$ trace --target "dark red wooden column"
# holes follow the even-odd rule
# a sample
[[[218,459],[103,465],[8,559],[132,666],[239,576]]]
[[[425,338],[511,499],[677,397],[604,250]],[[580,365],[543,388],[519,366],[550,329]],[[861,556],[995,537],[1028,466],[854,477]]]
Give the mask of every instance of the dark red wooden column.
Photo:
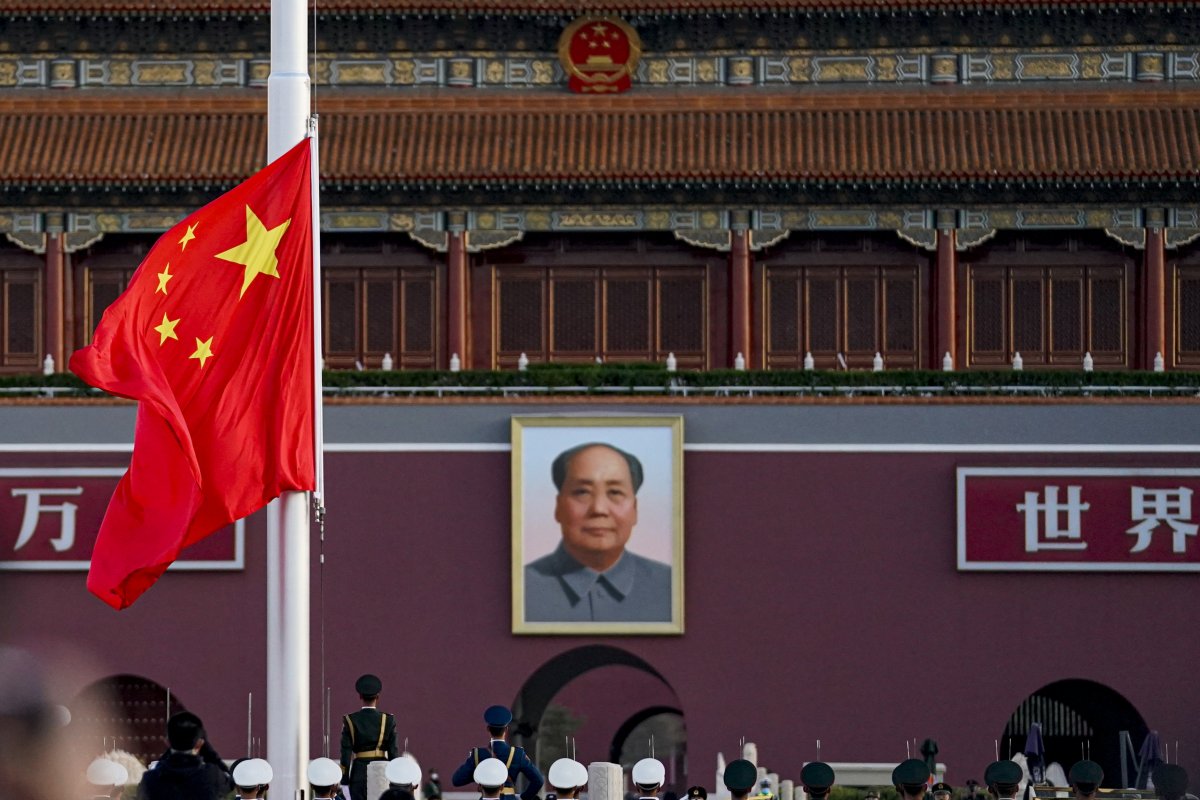
[[[944,227],[940,212],[937,238],[936,321],[935,348],[932,362],[928,365],[930,369],[941,369],[945,354],[950,353],[955,369],[966,368],[957,348],[957,310],[956,279],[958,264],[956,245],[956,233],[952,219],[950,225]]]
[[[469,368],[470,363],[468,349],[468,256],[466,243],[467,231],[452,227],[447,234],[447,290],[448,294],[447,311],[447,345],[445,357],[447,366],[453,354],[457,353],[464,369]]]
[[[1165,265],[1164,230],[1160,216],[1152,215],[1147,224],[1143,267],[1144,267],[1145,308],[1143,338],[1144,345],[1141,368],[1152,369],[1156,355],[1161,353],[1167,363],[1165,328],[1166,313],[1165,286]]]
[[[48,354],[53,358],[56,371],[62,372],[67,370],[64,342],[65,255],[64,246],[64,234],[60,231],[46,234],[45,264],[43,341],[44,349],[43,357]]]
[[[752,318],[751,263],[749,232],[745,227],[739,227],[731,231],[730,308],[731,331],[729,360],[728,365],[732,367],[738,353],[743,354],[747,368],[754,368],[759,366],[752,350],[752,335],[751,322]]]

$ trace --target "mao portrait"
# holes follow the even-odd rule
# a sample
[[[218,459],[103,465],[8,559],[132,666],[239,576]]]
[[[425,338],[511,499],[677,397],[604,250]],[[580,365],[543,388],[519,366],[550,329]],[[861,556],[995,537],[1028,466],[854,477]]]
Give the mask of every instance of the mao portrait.
[[[682,419],[678,417],[513,417],[513,630],[528,633],[682,633],[683,562],[682,555]]]

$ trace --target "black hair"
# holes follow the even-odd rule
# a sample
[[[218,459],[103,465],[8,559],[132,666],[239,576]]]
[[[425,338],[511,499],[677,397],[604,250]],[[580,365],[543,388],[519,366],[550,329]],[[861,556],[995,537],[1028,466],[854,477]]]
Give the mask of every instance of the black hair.
[[[206,738],[206,734],[199,718],[188,712],[179,712],[168,721],[167,730],[168,743],[171,749],[178,751],[188,751],[194,748],[198,740]]]
[[[372,702],[378,700],[380,695],[378,693],[370,695],[366,695],[360,694],[360,697],[363,702]]]
[[[551,464],[551,476],[556,489],[561,491],[566,478],[568,465],[575,456],[584,450],[595,447],[602,447],[617,453],[625,459],[629,469],[634,493],[640,489],[644,479],[643,466],[637,457],[610,444],[599,442],[589,442],[568,449],[559,454]]]
[[[389,788],[380,796],[379,800],[415,800],[414,795],[407,790],[395,788]]]

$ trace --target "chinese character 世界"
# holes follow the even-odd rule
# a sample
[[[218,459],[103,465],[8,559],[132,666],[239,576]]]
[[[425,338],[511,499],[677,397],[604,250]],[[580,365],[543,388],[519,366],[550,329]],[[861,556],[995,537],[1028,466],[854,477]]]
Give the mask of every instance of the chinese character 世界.
[[[1186,553],[1187,536],[1196,536],[1199,526],[1190,522],[1192,514],[1191,505],[1192,489],[1181,487],[1170,489],[1156,489],[1134,486],[1131,490],[1131,517],[1139,523],[1126,530],[1127,534],[1136,534],[1138,538],[1131,548],[1130,553],[1143,552],[1149,547],[1153,534],[1161,525],[1166,524],[1173,531],[1172,552],[1178,554]]]
[[[1016,505],[1016,509],[1025,515],[1025,550],[1032,553],[1041,550],[1084,550],[1088,546],[1082,539],[1081,514],[1090,508],[1090,504],[1081,502],[1081,486],[1067,486],[1066,502],[1059,502],[1059,486],[1045,486],[1044,491],[1044,502],[1039,502],[1039,493],[1030,491],[1024,494],[1025,502]],[[1065,520],[1065,526],[1060,524]]]

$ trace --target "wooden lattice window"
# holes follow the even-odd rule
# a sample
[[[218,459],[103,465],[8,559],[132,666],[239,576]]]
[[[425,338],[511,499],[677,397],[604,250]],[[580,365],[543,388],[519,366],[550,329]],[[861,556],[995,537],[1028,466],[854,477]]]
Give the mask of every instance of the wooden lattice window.
[[[439,334],[443,313],[440,287],[444,268],[439,257],[414,245],[362,235],[328,236],[322,247],[322,299],[325,366],[333,369],[380,368],[386,355],[391,355],[393,369],[434,368],[438,366],[442,338]]]
[[[389,353],[395,369],[432,368],[437,367],[437,270],[432,267],[408,268],[332,268],[323,270],[324,349],[326,365],[330,368],[353,368],[360,364],[368,368],[379,368]]]
[[[1026,367],[1079,367],[1086,353],[1090,353],[1097,368],[1124,368],[1129,366],[1129,285],[1132,268],[1128,265],[997,266],[971,265],[967,271],[967,332],[968,364],[977,367],[1008,367],[1019,352]]]
[[[607,362],[662,361],[673,352],[681,369],[707,367],[708,273],[703,266],[623,267],[580,267],[513,267],[494,271],[495,365],[502,368],[514,367],[523,352],[531,362],[589,363],[598,357]]]
[[[19,255],[9,259],[0,254],[0,368],[12,371],[33,370],[40,366],[42,343],[42,285],[40,265],[33,257],[27,259]]]
[[[871,368],[876,352],[882,355],[886,368],[912,369],[921,366],[925,324],[924,290],[930,257],[890,235],[829,234],[794,238],[758,258],[759,336],[764,365],[770,369],[799,369],[810,352],[817,369],[837,369],[840,356],[850,368]]]
[[[1171,333],[1173,341],[1173,363],[1175,367],[1186,369],[1200,369],[1200,262],[1193,256],[1187,260],[1171,263],[1171,286],[1173,297],[1171,313]]]

